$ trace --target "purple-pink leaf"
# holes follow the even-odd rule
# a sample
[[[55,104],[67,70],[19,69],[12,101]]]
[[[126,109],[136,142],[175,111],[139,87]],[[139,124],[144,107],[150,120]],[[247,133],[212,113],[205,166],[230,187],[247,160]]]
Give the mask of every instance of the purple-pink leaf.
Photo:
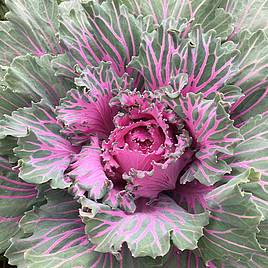
[[[176,188],[172,193],[172,195],[177,204],[185,209],[191,213],[199,213],[205,211],[208,207],[207,202],[205,197],[208,193],[214,189],[214,186],[207,186],[195,180],[194,181],[188,182],[185,184],[181,184],[177,182]]]
[[[72,170],[66,174],[74,180],[75,185],[73,189],[78,196],[84,194],[87,190],[88,195],[91,199],[96,200],[101,198],[109,191],[112,186],[111,181],[107,177],[103,169],[101,161],[101,150],[98,139],[94,136],[91,140],[91,144],[87,146],[83,146],[81,152],[74,156],[74,163],[71,164],[69,169]]]
[[[80,77],[76,79],[76,84],[82,88],[80,89],[73,89],[68,92],[66,98],[62,99],[60,105],[57,110],[58,114],[58,119],[63,122],[66,127],[65,133],[71,137],[76,142],[87,140],[90,135],[94,134],[101,138],[106,138],[114,127],[113,119],[119,108],[109,106],[109,103],[112,97],[112,89],[120,89],[121,86],[125,87],[127,83],[125,75],[123,78],[118,78],[116,74],[111,69],[109,63],[101,63],[100,67],[95,68],[87,67],[82,73]]]
[[[192,154],[188,149],[191,144],[191,138],[186,130],[182,130],[182,122],[176,114],[161,102],[159,102],[151,92],[147,91],[142,93],[135,91],[130,91],[126,90],[121,92],[112,102],[115,105],[121,106],[121,112],[114,118],[115,128],[111,133],[107,141],[103,142],[103,158],[105,171],[113,176],[113,181],[120,181],[121,177],[128,182],[126,190],[134,194],[136,198],[143,197],[152,198],[156,198],[161,191],[166,190],[174,189],[179,174],[191,160]]]

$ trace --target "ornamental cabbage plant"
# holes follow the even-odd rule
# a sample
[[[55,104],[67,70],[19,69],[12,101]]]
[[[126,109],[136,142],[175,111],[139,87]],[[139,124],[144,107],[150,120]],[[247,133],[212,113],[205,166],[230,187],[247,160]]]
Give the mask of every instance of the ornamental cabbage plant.
[[[9,263],[20,268],[113,268],[118,267],[209,268],[263,268],[268,266],[268,140],[268,47],[267,24],[268,0],[105,0],[67,0],[60,3],[55,0],[6,0],[8,12],[0,25],[0,56],[1,76],[0,113],[0,250],[9,259]]]

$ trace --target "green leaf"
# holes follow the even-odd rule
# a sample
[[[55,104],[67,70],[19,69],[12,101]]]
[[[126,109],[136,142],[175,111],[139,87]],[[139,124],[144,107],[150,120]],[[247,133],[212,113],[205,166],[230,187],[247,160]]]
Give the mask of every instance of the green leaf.
[[[15,93],[11,90],[10,89],[0,88],[0,117],[1,117],[5,114],[9,115],[15,110],[22,107],[29,107],[31,104],[31,98],[27,95],[16,93]]]
[[[84,9],[79,1],[65,1],[61,3],[59,7],[60,19],[60,38],[63,45],[66,56],[62,56],[57,60],[55,60],[55,66],[62,75],[73,78],[76,75],[72,71],[76,65],[83,69],[87,66],[96,66],[102,59],[103,54],[100,45],[96,42],[95,38],[91,32],[92,30],[91,26],[85,13]]]
[[[141,14],[146,15],[151,15],[155,24],[161,24],[163,20],[172,17],[177,21],[183,18],[187,18],[189,24],[185,30],[184,35],[188,34],[194,25],[201,24],[202,28],[206,31],[213,29],[217,32],[217,36],[225,39],[232,31],[232,19],[231,15],[227,13],[224,9],[218,7],[222,0],[196,0],[188,1],[166,0],[153,0],[145,1],[139,0],[135,1],[129,0],[116,0],[119,2],[126,5],[131,12],[137,16]]]
[[[112,66],[117,74],[121,76],[127,71],[126,66],[131,60],[132,56],[138,55],[141,35],[141,31],[139,23],[134,16],[130,14],[124,5],[119,6],[113,0],[107,0],[100,5],[93,1],[89,1],[88,4],[83,5],[88,16],[88,19],[92,28],[92,32],[103,49],[105,61],[112,61]]]
[[[231,38],[241,31],[247,29],[253,32],[260,29],[264,29],[268,27],[267,15],[268,7],[268,0],[239,0],[241,1],[233,0],[223,0],[220,4],[224,9],[232,15],[234,22],[234,30],[231,36]]]
[[[48,53],[56,55],[62,52],[58,38],[58,30],[59,26],[58,19],[58,9],[57,2],[53,0],[40,0],[36,1],[28,0],[7,0],[6,4],[9,11],[6,15],[6,17],[9,21],[0,22],[0,52],[1,56],[0,61],[0,65],[8,66],[15,57],[17,56],[29,54],[40,56]]]
[[[73,84],[62,80],[57,78],[54,71],[51,66],[51,61],[56,58],[49,55],[45,55],[39,58],[31,55],[24,56],[18,57],[12,62],[11,66],[7,70],[5,77],[5,82],[9,88],[20,95],[25,96],[36,102],[42,99],[46,100],[49,104],[53,105],[57,105],[60,98],[64,97],[68,90]]]
[[[247,262],[264,252],[257,240],[256,235],[258,231],[258,226],[263,218],[262,214],[258,209],[254,201],[251,199],[252,195],[243,191],[241,185],[248,183],[255,180],[256,173],[252,170],[248,170],[232,179],[227,183],[219,187],[207,194],[206,198],[210,212],[210,224],[204,228],[204,236],[198,244],[201,254],[205,261],[209,261],[214,259],[225,260],[234,260],[243,262]]]
[[[91,242],[96,245],[95,250],[101,252],[118,252],[125,241],[134,257],[150,256],[154,258],[167,254],[170,248],[170,239],[176,247],[182,250],[189,249],[195,249],[197,246],[197,242],[202,235],[202,230],[204,225],[208,224],[208,217],[207,213],[195,214],[190,214],[177,205],[172,199],[167,196],[163,195],[153,204],[147,204],[143,199],[140,204],[137,204],[137,211],[133,214],[127,214],[121,210],[112,210],[109,206],[97,203],[82,197],[82,203],[83,209],[79,212],[86,226],[86,231]]]
[[[13,166],[9,164],[7,160],[1,157],[0,160],[0,253],[4,252],[10,244],[10,240],[17,232],[19,228],[19,221],[26,211],[30,210],[36,201],[37,195],[37,190],[35,186],[21,181],[18,177],[17,173],[12,170]]]
[[[8,135],[19,137],[18,144],[20,146],[15,149],[15,155],[19,158],[20,170],[20,177],[27,182],[40,184],[51,180],[51,186],[54,188],[64,188],[71,184],[64,181],[64,173],[71,161],[71,156],[75,151],[68,140],[64,139],[60,134],[60,132],[62,125],[57,122],[53,110],[42,101],[41,103],[35,104],[30,108],[21,108],[17,111],[13,112],[12,116],[7,116],[0,122],[0,135],[2,138]]]
[[[182,43],[179,48],[178,55],[178,61],[181,60],[177,71],[188,75],[188,84],[182,89],[182,93],[193,92],[195,93],[202,92],[205,97],[210,97],[221,89],[226,81],[230,78],[235,69],[234,63],[239,51],[236,50],[233,42],[226,42],[222,44],[220,39],[216,38],[216,34],[214,30],[204,33],[201,27],[197,25],[189,35],[188,45],[186,46]]]
[[[124,246],[117,258],[111,254],[104,254],[95,251],[95,247],[89,242],[87,236],[84,231],[84,225],[79,217],[79,210],[80,205],[74,200],[72,196],[63,191],[53,190],[46,193],[47,204],[28,212],[22,219],[20,223],[20,233],[12,239],[12,243],[5,255],[9,258],[10,264],[15,265],[19,268],[72,268],[76,267],[83,268],[93,267],[95,268],[104,267],[117,268],[121,267],[136,268],[142,268],[147,267],[153,268],[162,267],[162,260],[158,258],[154,260],[148,257],[144,258],[133,258],[127,247]]]
[[[87,1],[81,4],[77,1],[73,1],[63,2],[60,6],[61,21],[60,34],[66,53],[69,57],[69,64],[66,60],[63,64],[64,69],[72,68],[76,63],[81,69],[85,69],[87,65],[92,66],[96,66],[103,60],[111,62],[113,68],[117,74],[121,76],[127,71],[126,66],[130,61],[132,56],[138,54],[141,33],[140,22],[133,15],[129,14],[125,6],[119,6],[112,1],[108,0],[100,4],[95,1]]]
[[[267,163],[268,159],[268,116],[262,116],[258,115],[249,120],[244,126],[240,128],[241,133],[245,140],[237,145],[231,158],[226,159],[227,163],[231,166],[233,171],[232,174],[237,175],[243,172],[249,168],[254,168],[255,171],[260,173],[261,177],[259,181],[250,183],[242,186],[244,190],[253,194],[252,198],[255,202],[264,215],[267,220],[268,218],[268,167]]]
[[[94,267],[110,267],[112,258],[103,254],[95,253],[93,247],[89,243],[85,234],[83,224],[80,219],[78,213],[79,204],[68,194],[62,191],[51,191],[47,193],[48,203],[27,213],[23,218],[20,223],[24,235],[20,237],[15,237],[12,241],[11,247],[7,250],[6,255],[9,259],[10,264],[16,265],[20,268],[21,258],[25,259],[25,267],[30,268],[66,268],[79,267],[83,268]]]
[[[232,106],[231,111],[232,117],[237,125],[241,125],[251,117],[260,114],[267,112],[268,98],[268,47],[268,38],[264,32],[260,30],[252,34],[244,32],[238,36],[239,40],[238,47],[241,53],[236,59],[236,64],[238,67],[238,72],[234,73],[227,82],[230,85],[234,85],[240,87],[245,96],[241,98]]]
[[[180,92],[184,95],[189,92],[197,93],[202,92],[206,97],[210,97],[222,88],[225,82],[230,78],[233,71],[234,61],[238,53],[232,42],[227,42],[222,45],[220,39],[215,37],[215,31],[212,30],[204,34],[200,25],[194,28],[187,39],[180,39],[178,34],[185,26],[183,21],[176,22],[172,19],[163,22],[155,31],[148,33],[144,33],[140,49],[139,55],[133,58],[129,66],[135,69],[141,73],[145,80],[145,86],[151,90],[155,90],[164,87],[172,86],[175,92]],[[180,75],[188,76],[188,80],[182,81]]]

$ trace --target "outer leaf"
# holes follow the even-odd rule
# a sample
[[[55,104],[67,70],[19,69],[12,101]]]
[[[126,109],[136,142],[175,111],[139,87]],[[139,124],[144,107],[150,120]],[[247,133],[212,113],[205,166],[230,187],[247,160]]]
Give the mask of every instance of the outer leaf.
[[[15,110],[16,110],[21,107],[27,107],[31,105],[31,100],[28,95],[23,95],[18,93],[14,93],[12,90],[8,89],[0,88],[0,113],[1,117],[5,114],[10,114]]]
[[[57,2],[53,0],[42,0],[38,1],[24,0],[7,0],[6,5],[10,11],[6,14],[6,18],[10,21],[0,22],[0,55],[1,53],[0,65],[8,65],[12,61],[14,57],[27,54],[27,53],[39,56],[49,53],[56,55],[62,51],[59,45],[58,38],[58,20],[57,22],[58,11]]]
[[[111,254],[105,254],[94,251],[94,246],[90,244],[84,231],[84,225],[79,217],[78,212],[79,204],[68,194],[62,191],[50,191],[47,195],[48,203],[45,205],[26,214],[23,218],[20,224],[21,228],[21,234],[13,238],[11,247],[7,250],[6,254],[11,264],[16,265],[20,268],[70,268],[77,267],[86,268],[90,267],[95,268],[104,268],[108,267],[112,268],[127,267],[132,268],[155,267],[161,267],[162,263],[161,259],[154,260],[150,258],[133,258],[128,250],[124,245],[118,260]]]
[[[152,0],[146,1],[139,0],[135,1],[127,0],[118,0],[127,6],[131,12],[137,15],[137,16],[141,14],[146,15],[152,15],[155,24],[161,24],[163,20],[173,16],[177,21],[182,18],[187,18],[189,22],[185,33],[188,33],[192,25],[201,24],[203,29],[207,31],[211,29],[215,29],[217,31],[217,35],[224,38],[230,34],[232,30],[231,23],[231,16],[222,9],[218,9],[221,0],[199,0],[187,1],[165,0]]]
[[[71,160],[71,154],[76,151],[67,140],[60,136],[61,125],[58,123],[52,110],[42,102],[41,104],[33,104],[33,108],[28,108],[20,109],[12,114],[12,116],[8,116],[5,121],[1,122],[2,127],[1,132],[2,136],[9,135],[17,137],[21,137],[18,142],[19,146],[15,150],[17,156],[21,159],[20,162],[21,167],[20,172],[20,177],[26,181],[39,184],[51,180],[51,186],[54,188],[62,188],[68,186],[69,183],[64,182],[64,172],[67,168]],[[27,131],[30,129],[30,133]]]
[[[180,60],[179,72],[188,74],[188,82],[187,86],[183,88],[182,93],[185,94],[188,92],[202,92],[206,97],[213,93],[217,92],[221,88],[223,87],[224,83],[230,76],[234,70],[232,70],[233,64],[238,52],[231,42],[225,42],[222,46],[220,39],[215,37],[215,31],[209,31],[208,33],[204,34],[199,26],[196,26],[190,34],[190,43],[184,50],[184,46],[180,47],[179,50],[178,56]]]
[[[218,160],[217,151],[226,154],[232,154],[232,148],[235,143],[241,140],[241,136],[238,130],[234,126],[228,115],[223,107],[217,99],[211,100],[204,99],[201,94],[195,94],[189,93],[184,97],[180,97],[172,104],[175,111],[178,115],[182,117],[189,132],[194,141],[195,147],[199,149],[195,154],[195,159],[181,179],[181,184],[196,179],[202,183],[202,184],[211,185],[220,179],[220,177],[226,173],[230,173],[231,169],[223,160]]]
[[[236,34],[245,29],[249,29],[251,31],[255,31],[261,29],[267,28],[268,24],[267,20],[268,2],[267,0],[245,0],[241,1],[231,0],[224,0],[221,4],[222,8],[223,6],[227,12],[231,13],[234,19],[234,30],[230,38],[234,37]]]
[[[67,70],[64,75],[71,76],[72,77],[76,75],[71,71],[76,64],[82,69],[86,68],[87,65],[92,66],[98,65],[102,59],[104,54],[103,50],[100,46],[96,41],[95,38],[91,32],[91,27],[87,17],[82,6],[80,2],[75,0],[70,1],[65,1],[60,4],[59,8],[61,17],[60,18],[60,38],[66,52],[66,57],[61,58],[60,62],[56,60],[54,66],[62,72],[62,69]]]
[[[66,144],[60,144],[60,142],[55,143],[50,140],[50,142],[37,137],[32,131],[28,136],[24,138],[20,138],[18,142],[19,146],[15,150],[16,156],[21,159],[19,160],[20,168],[20,177],[24,180],[28,182],[33,182],[37,184],[41,184],[48,181],[51,181],[51,188],[65,188],[70,186],[70,182],[64,181],[64,172],[68,167],[70,162],[70,158],[71,151],[68,147],[62,149],[55,146],[60,145],[66,146]]]
[[[197,241],[202,235],[203,226],[207,224],[208,216],[206,213],[200,214],[189,214],[181,208],[169,197],[162,195],[159,199],[157,203],[149,205],[142,201],[134,214],[127,214],[120,210],[113,210],[108,206],[96,203],[83,197],[82,201],[83,209],[80,213],[86,226],[86,231],[91,242],[97,245],[95,250],[102,252],[117,252],[121,247],[125,241],[134,257],[146,256],[150,256],[154,258],[158,256],[163,256],[169,251],[170,245],[170,238],[177,247],[182,250],[187,249],[195,249],[197,246]]]
[[[10,238],[14,236],[18,230],[18,223],[21,218],[27,210],[31,209],[32,205],[34,204],[37,197],[37,190],[34,185],[23,182],[18,178],[17,173],[13,170],[11,165],[4,158],[0,158],[0,252],[5,251],[10,244]]]
[[[95,253],[93,247],[90,245],[84,232],[84,227],[78,214],[78,204],[71,196],[66,193],[58,191],[53,191],[48,194],[48,203],[40,208],[27,213],[23,218],[20,225],[26,235],[25,238],[17,238],[13,239],[12,244],[6,254],[9,259],[11,264],[20,266],[21,263],[17,261],[23,251],[27,268],[44,268],[60,267],[64,268],[79,267],[83,268],[94,267],[109,267],[112,258],[103,254]]]
[[[83,70],[87,65],[91,66],[98,65],[101,60],[112,61],[112,67],[120,77],[127,70],[126,67],[133,55],[137,55],[140,42],[141,29],[138,22],[133,15],[130,15],[125,7],[120,7],[112,1],[107,1],[101,5],[93,1],[82,5],[76,1],[72,1],[60,4],[60,8],[62,17],[61,28],[61,38],[67,51],[67,55],[71,58],[71,63],[64,62],[65,69],[72,67],[76,64]]]
[[[25,99],[29,98],[35,102],[41,99],[45,99],[48,103],[53,105],[57,105],[60,98],[64,97],[67,91],[72,84],[64,82],[56,77],[55,76],[55,72],[51,66],[51,62],[54,57],[49,55],[45,55],[40,58],[29,55],[18,57],[12,62],[11,67],[9,67],[5,76],[5,81],[8,87],[14,91],[20,94],[18,96],[22,95]]]
[[[171,83],[171,80],[176,80],[177,73],[172,59],[175,52],[178,40],[178,37],[174,37],[169,33],[170,29],[175,28],[179,28],[181,23],[180,24],[176,23],[173,19],[162,22],[161,24],[156,30],[150,33],[144,33],[142,39],[139,55],[136,57],[134,57],[129,65],[129,67],[136,69],[144,77],[145,81],[145,86],[149,89],[153,91],[162,87],[167,86]]]
[[[211,214],[210,219],[210,224],[204,228],[204,237],[200,240],[199,247],[203,257],[207,261],[214,259],[219,259],[224,260],[229,258],[234,260],[238,260],[243,262],[247,262],[254,258],[259,254],[263,254],[263,250],[257,241],[256,236],[258,229],[257,227],[262,219],[262,213],[257,208],[256,204],[251,199],[251,194],[246,193],[241,190],[239,185],[247,183],[255,179],[255,172],[248,170],[221,186],[210,192],[206,197]]]
[[[117,6],[114,1],[108,0],[100,5],[93,1],[90,2],[84,6],[88,16],[89,21],[93,29],[94,35],[105,52],[104,59],[112,62],[112,65],[117,74],[121,76],[126,72],[126,66],[131,60],[132,56],[137,55],[140,43],[141,30],[137,21],[133,15],[129,14],[127,8],[124,6]]]
[[[253,34],[249,35],[245,32],[239,36],[239,40],[238,49],[242,52],[236,60],[239,70],[237,73],[233,74],[231,78],[228,80],[228,84],[237,86],[241,88],[243,93],[245,96],[241,98],[233,105],[231,110],[232,116],[237,125],[241,125],[251,117],[260,114],[267,112],[268,98],[268,84],[267,80],[268,76],[268,39],[263,31],[258,31]]]
[[[27,96],[22,94],[16,93],[15,93],[10,89],[7,88],[7,84],[4,80],[4,76],[6,75],[7,69],[3,68],[4,69],[0,69],[0,118],[2,118],[2,115],[6,114],[10,114],[15,110],[21,107],[26,107],[31,105],[31,99]]]
[[[201,92],[207,97],[216,92],[223,87],[224,83],[230,76],[232,72],[232,67],[237,53],[232,43],[228,42],[222,45],[220,39],[215,38],[215,31],[210,31],[204,35],[200,27],[195,27],[191,34],[189,39],[183,40],[178,39],[177,31],[184,27],[181,23],[177,24],[172,20],[163,22],[157,30],[151,33],[144,34],[141,46],[139,57],[134,57],[129,66],[139,71],[144,76],[147,88],[154,90],[171,85],[175,91],[181,91],[184,95],[189,92]],[[188,83],[181,80],[181,73],[186,73],[188,76]]]
[[[233,157],[226,160],[233,170],[233,174],[235,175],[245,171],[249,168],[253,168],[262,175],[261,176],[260,181],[244,185],[243,188],[245,191],[253,193],[252,199],[253,199],[261,210],[265,217],[268,218],[268,168],[267,164],[268,156],[268,116],[262,117],[258,115],[247,122],[244,126],[240,128],[241,133],[244,137],[244,141],[243,141],[235,148]]]

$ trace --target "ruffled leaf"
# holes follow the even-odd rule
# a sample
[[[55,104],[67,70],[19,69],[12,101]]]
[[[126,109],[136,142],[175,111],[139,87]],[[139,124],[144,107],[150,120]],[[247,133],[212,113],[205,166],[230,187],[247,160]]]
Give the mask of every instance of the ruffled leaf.
[[[231,171],[230,167],[222,160],[218,159],[217,152],[228,154],[232,154],[232,150],[235,143],[240,141],[242,137],[239,132],[234,126],[228,115],[223,107],[217,99],[209,100],[203,98],[202,94],[196,94],[190,93],[183,97],[179,97],[178,99],[174,100],[173,107],[176,113],[183,118],[185,125],[194,141],[193,142],[196,150],[194,160],[180,180],[182,184],[196,179],[203,184],[208,185],[212,185],[221,178],[221,176]]]
[[[226,260],[238,260],[242,262],[247,262],[259,254],[263,254],[264,250],[260,246],[256,238],[256,234],[258,231],[258,226],[263,217],[261,213],[254,202],[251,198],[252,195],[241,190],[240,185],[246,184],[252,180],[255,180],[255,172],[248,170],[232,179],[227,183],[210,192],[206,197],[209,209],[211,213],[210,218],[210,224],[204,228],[204,236],[199,243],[199,248],[204,259],[207,261],[214,259]]]
[[[109,63],[101,63],[100,67],[96,68],[87,67],[82,73],[80,77],[75,80],[77,85],[83,88],[85,90],[73,89],[68,92],[66,98],[62,99],[57,110],[58,115],[58,119],[64,123],[66,127],[65,133],[71,137],[75,141],[82,141],[86,140],[93,134],[103,138],[107,137],[114,127],[113,118],[118,110],[118,108],[112,107],[109,104],[112,97],[112,89],[119,89],[126,82],[126,77],[122,78],[118,78],[116,74],[111,69]]]
[[[12,63],[8,69],[4,79],[7,86],[20,96],[21,94],[25,99],[29,98],[36,102],[42,99],[46,100],[49,104],[54,105],[58,105],[59,99],[65,96],[67,91],[72,85],[72,83],[63,81],[55,76],[55,72],[51,66],[51,61],[56,58],[49,55],[45,55],[39,58],[31,55],[27,55],[25,56],[17,57]]]
[[[103,267],[117,268],[121,267],[138,268],[148,267],[155,268],[162,264],[162,260],[158,258],[154,260],[148,257],[144,258],[133,258],[127,247],[123,247],[118,258],[109,253],[105,254],[101,253],[95,251],[95,246],[90,244],[84,231],[84,225],[79,217],[78,211],[79,205],[70,195],[62,191],[51,191],[47,193],[47,199],[48,203],[27,213],[20,222],[20,234],[13,238],[11,247],[7,250],[6,255],[9,259],[10,264],[16,265],[20,268],[49,268],[53,267],[64,268],[68,267],[95,268]]]
[[[175,246],[182,250],[187,249],[195,249],[197,246],[197,241],[202,235],[203,226],[208,223],[208,216],[206,213],[200,214],[189,214],[181,208],[169,197],[162,195],[156,203],[152,204],[146,204],[143,200],[135,214],[127,214],[120,210],[113,210],[108,206],[96,203],[88,199],[82,199],[83,208],[80,213],[86,226],[86,231],[91,242],[96,245],[95,250],[101,252],[117,252],[121,247],[125,241],[134,257],[146,256],[150,256],[154,258],[158,256],[163,256],[170,250],[170,238]]]
[[[177,23],[172,19],[162,22],[161,24],[156,30],[150,33],[144,33],[142,39],[139,54],[138,56],[132,58],[132,60],[128,66],[135,69],[142,74],[145,80],[145,86],[149,89],[153,91],[162,87],[167,86],[173,82],[170,80],[175,80],[174,82],[176,85],[176,78],[177,74],[176,70],[176,66],[173,61],[173,56],[176,50],[177,45],[178,41],[178,37],[174,37],[169,31],[174,28],[182,27],[182,22]]]
[[[231,77],[234,60],[238,52],[234,47],[232,43],[228,42],[222,45],[220,39],[215,37],[215,31],[210,31],[205,34],[199,26],[195,27],[191,33],[189,39],[181,40],[178,38],[177,31],[184,27],[182,23],[176,24],[173,20],[169,20],[162,23],[155,32],[144,34],[141,45],[140,53],[138,57],[134,57],[129,66],[140,72],[145,79],[147,87],[151,90],[159,89],[163,87],[172,86],[175,91],[182,92],[184,95],[189,92],[197,93],[202,92],[206,97],[211,95],[223,87],[226,80]],[[183,72],[188,79],[181,80]]]
[[[268,84],[267,80],[268,76],[268,39],[264,32],[260,30],[252,34],[248,34],[245,32],[240,35],[239,40],[238,49],[242,52],[236,60],[239,71],[233,74],[231,78],[227,82],[228,84],[237,86],[241,88],[244,95],[232,106],[231,111],[232,117],[237,125],[241,125],[251,117],[260,114],[267,113],[268,97]]]
[[[121,76],[127,71],[126,66],[133,55],[137,55],[140,42],[141,31],[139,22],[135,19],[133,15],[129,14],[125,6],[120,6],[112,1],[107,1],[101,4],[92,1],[81,5],[75,1],[60,4],[60,8],[62,16],[61,27],[61,36],[68,55],[72,61],[72,65],[76,64],[83,70],[87,65],[94,66],[103,60],[112,62],[112,66],[116,73]]]
[[[37,190],[34,185],[23,182],[19,179],[17,173],[13,170],[11,166],[6,159],[0,157],[0,251],[1,253],[7,249],[10,244],[10,239],[15,235],[19,228],[19,221],[26,211],[31,209],[33,204],[36,202],[37,194]]]
[[[74,179],[75,185],[73,190],[79,195],[87,191],[89,198],[96,200],[102,198],[107,192],[111,186],[111,182],[107,177],[104,171],[101,161],[101,150],[98,139],[94,136],[90,145],[88,146],[84,146],[79,154],[75,155],[74,159],[74,163],[71,164],[70,169],[71,171],[67,174],[69,177]]]
[[[185,34],[189,32],[192,26],[197,24],[201,24],[203,29],[207,30],[213,29],[217,31],[217,36],[225,38],[231,33],[232,29],[232,24],[231,26],[232,19],[230,15],[222,9],[218,8],[221,0],[209,0],[211,1],[203,0],[184,1],[168,0],[152,0],[146,1],[139,0],[135,1],[127,0],[120,0],[120,2],[126,5],[132,13],[133,13],[137,16],[141,14],[146,15],[151,15],[155,24],[161,24],[163,20],[172,17],[177,21],[183,18],[187,18],[189,24],[186,29]]]
[[[21,221],[20,225],[24,233],[24,237],[13,239],[11,247],[7,250],[6,255],[9,259],[10,264],[17,265],[20,267],[22,254],[27,268],[56,267],[62,268],[69,267],[79,267],[83,268],[94,267],[110,267],[113,258],[104,254],[95,253],[92,245],[90,245],[84,231],[84,226],[79,217],[78,212],[79,205],[71,196],[66,193],[58,191],[54,191],[47,194],[48,203],[38,209],[28,212]]]
[[[255,202],[266,218],[268,220],[268,167],[267,163],[268,159],[268,116],[262,117],[258,115],[247,122],[244,126],[240,128],[241,133],[245,140],[237,145],[234,151],[233,157],[226,159],[226,160],[233,170],[232,174],[236,175],[241,173],[250,168],[254,168],[255,171],[260,173],[261,176],[260,181],[250,183],[242,186],[244,190],[253,194],[252,198]]]
[[[184,45],[179,48],[178,56],[180,60],[180,65],[177,72],[187,73],[188,77],[188,84],[181,90],[184,95],[188,92],[193,92],[195,93],[202,92],[206,98],[217,91],[224,86],[224,82],[229,78],[234,71],[233,69],[234,61],[238,53],[238,51],[234,49],[234,45],[230,42],[221,43],[220,39],[215,37],[215,31],[210,31],[204,34],[200,26],[196,26],[190,34],[188,46],[184,49]]]
[[[58,17],[58,9],[57,2],[53,0],[32,1],[30,0],[7,0],[6,4],[9,11],[6,15],[6,17],[9,21],[0,22],[0,30],[1,34],[0,45],[0,55],[1,53],[0,65],[4,65],[8,66],[15,57],[28,54],[39,56],[49,53],[55,55],[60,54],[62,50],[59,44],[58,35],[58,31],[59,25],[57,17]]]
[[[112,66],[116,73],[121,76],[127,71],[126,66],[130,61],[132,57],[138,54],[140,42],[141,30],[138,22],[133,15],[129,14],[128,10],[124,5],[120,6],[115,3],[116,1],[109,0],[104,2],[100,5],[92,1],[84,5],[84,7],[93,30],[93,33],[104,52],[104,60],[112,62]]]
[[[152,199],[156,198],[162,191],[173,190],[175,187],[178,176],[180,173],[190,161],[192,154],[183,154],[185,149],[183,147],[182,156],[177,159],[172,161],[164,166],[161,164],[153,164],[146,159],[143,160],[142,164],[147,162],[147,166],[152,166],[152,170],[148,171],[131,170],[127,175],[123,176],[129,183],[126,188],[129,191],[134,194],[136,198],[142,197],[146,197]],[[134,158],[133,153],[132,157],[135,162],[142,161],[138,159],[140,157]],[[127,159],[126,157],[126,161],[130,162],[131,153]],[[185,147],[187,146],[189,141],[186,141]],[[146,170],[145,168],[140,170]]]
[[[51,186],[54,188],[61,188],[66,187],[71,184],[64,181],[64,172],[70,164],[71,158],[71,154],[75,152],[69,141],[65,139],[60,135],[61,125],[58,123],[52,110],[42,102],[41,104],[33,104],[33,108],[28,108],[20,109],[12,114],[12,116],[7,116],[5,120],[1,122],[1,136],[10,135],[21,138],[18,140],[19,147],[15,148],[16,156],[21,159],[18,163],[21,165],[20,172],[20,177],[27,182],[39,184],[51,180]]]
[[[86,68],[86,66],[94,66],[98,65],[103,58],[104,51],[96,41],[94,36],[92,33],[92,28],[84,11],[84,9],[79,1],[71,0],[73,1],[65,1],[61,3],[59,7],[60,13],[60,38],[65,51],[66,55],[65,57],[55,61],[55,68],[61,72],[63,76],[72,77],[77,75],[72,71],[75,65],[79,66],[82,69]],[[65,72],[63,74],[62,71],[64,68]]]

